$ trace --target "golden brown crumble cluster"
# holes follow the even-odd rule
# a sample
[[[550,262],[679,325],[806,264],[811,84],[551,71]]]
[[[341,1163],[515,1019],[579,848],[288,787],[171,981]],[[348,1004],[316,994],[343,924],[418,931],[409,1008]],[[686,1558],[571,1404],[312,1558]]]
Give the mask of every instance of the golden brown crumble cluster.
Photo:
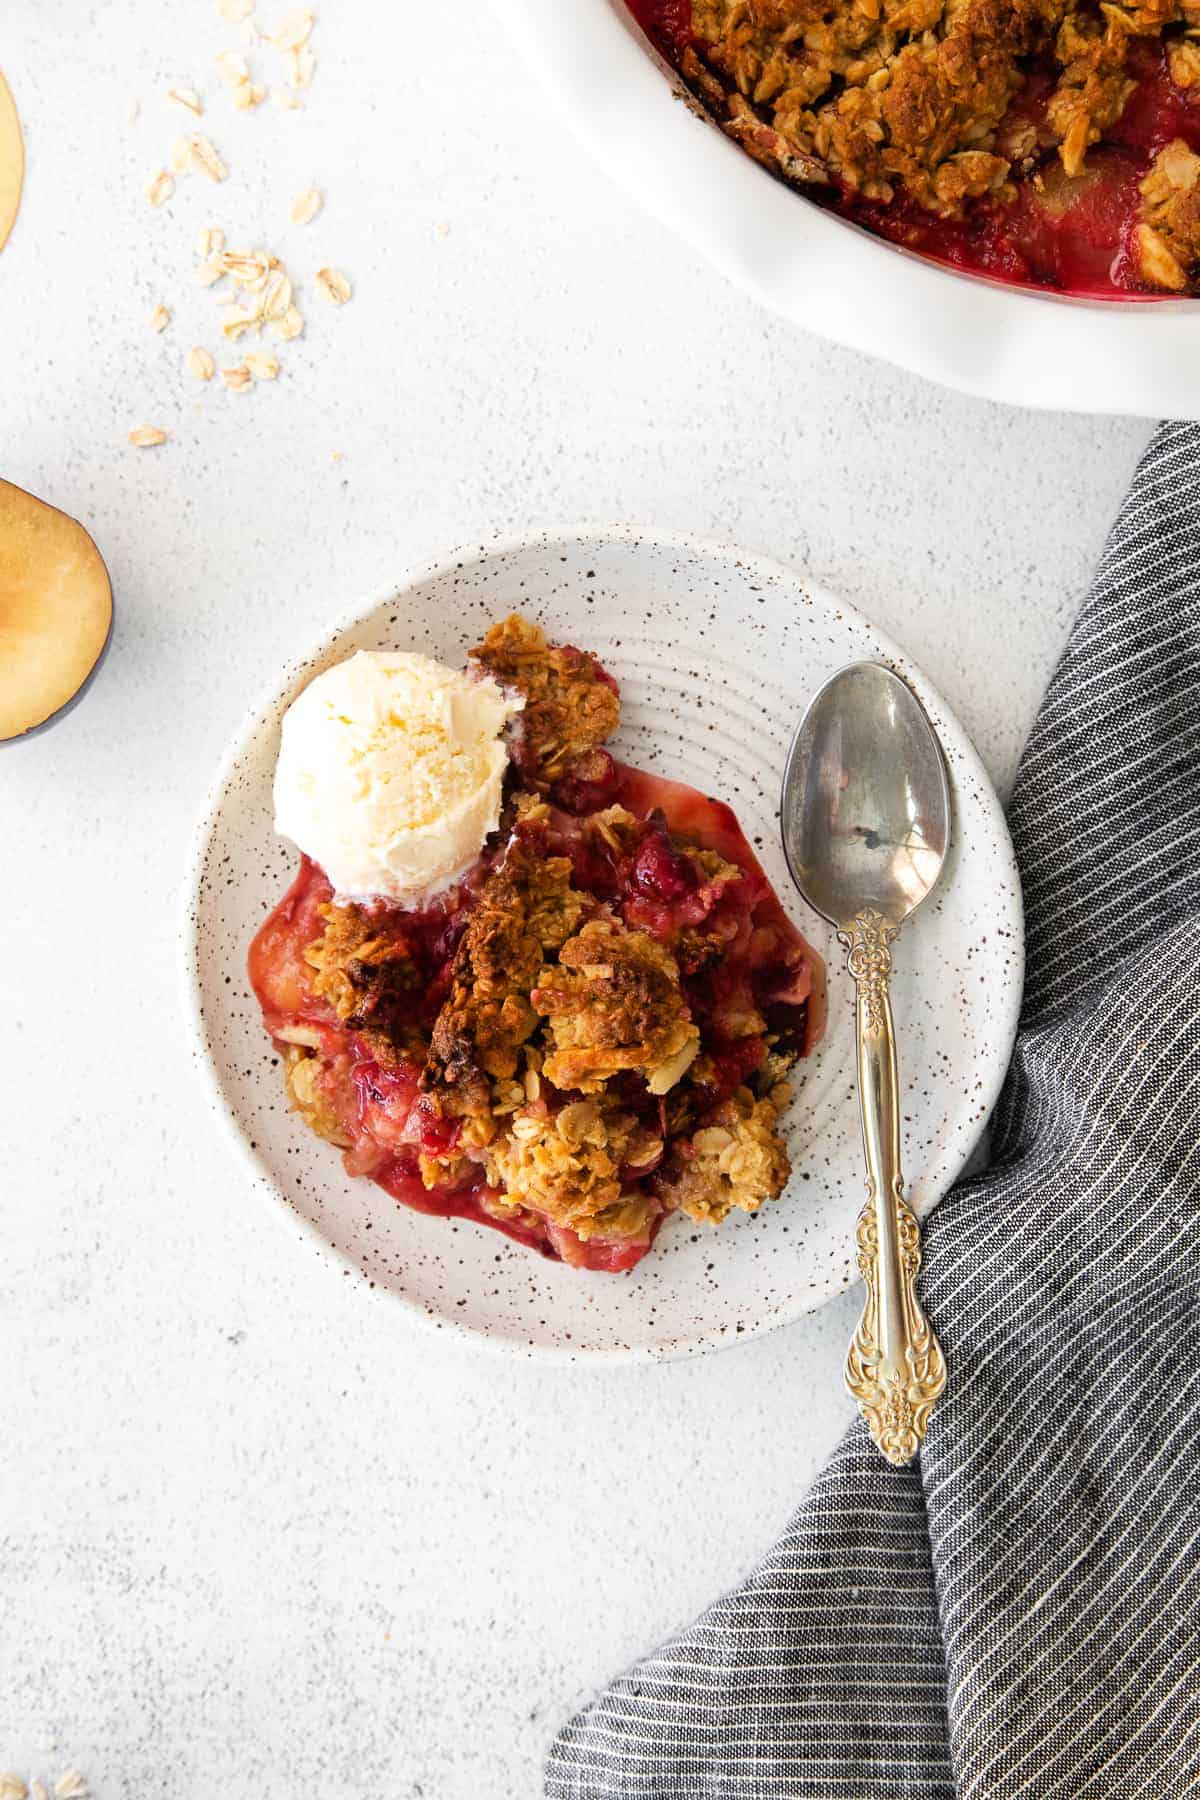
[[[503,685],[520,690],[526,702],[519,726],[522,769],[541,786],[560,778],[568,768],[612,736],[620,721],[619,695],[597,672],[593,658],[573,648],[548,645],[543,632],[514,613],[490,629],[482,643],[470,652],[471,659]]]
[[[358,906],[327,908],[325,933],[306,955],[314,971],[313,991],[329,1002],[343,1023],[360,1034],[384,1067],[391,1067],[399,1055],[420,1045],[419,1037],[406,1020],[418,979],[406,942],[383,934],[371,912]]]
[[[544,857],[523,838],[514,837],[500,866],[487,881],[474,908],[455,959],[452,990],[435,1023],[426,1069],[427,1085],[466,1090],[484,1077],[501,1078],[515,1074],[519,1049],[535,1032],[539,1019],[530,997],[541,973],[545,957],[565,944],[583,915],[585,901],[570,884],[571,865],[566,857]]]
[[[306,952],[315,991],[368,1046],[383,1069],[419,1065],[422,1102],[455,1127],[446,1151],[420,1153],[420,1173],[427,1189],[462,1181],[482,1164],[494,1196],[485,1203],[496,1218],[521,1220],[527,1208],[587,1240],[642,1239],[666,1205],[716,1224],[734,1207],[752,1211],[782,1190],[791,1169],[778,1128],[789,1056],[770,1054],[752,1089],[744,1085],[715,1109],[704,1094],[714,1075],[683,988],[679,958],[651,933],[630,927],[607,904],[573,884],[571,859],[545,848],[550,808],[541,791],[512,794],[505,814],[513,834],[473,900],[453,961],[449,989],[430,1033],[413,1023],[419,986],[409,950],[380,927],[379,915],[358,905],[324,907],[325,931]],[[596,751],[620,721],[618,697],[584,654],[548,646],[540,631],[514,616],[492,630],[471,657],[526,698],[524,779],[539,789]],[[317,1133],[345,1144],[330,1068],[308,1049],[295,1045],[286,1052],[292,1101]],[[584,838],[619,853],[643,828],[632,813],[613,805],[576,822]],[[693,972],[725,953],[720,935],[683,929],[677,951]],[[685,847],[700,882],[716,887],[740,879],[741,871],[712,851]],[[763,1017],[749,1004],[739,1026],[747,1036],[766,1034]],[[631,1105],[628,1081],[640,1076],[650,1099]],[[642,1192],[636,1183],[657,1170],[655,1190]]]
[[[1014,180],[1032,171],[1041,153],[1056,150],[1067,176],[1080,175],[1089,149],[1120,116],[1135,85],[1126,68],[1131,44],[1172,30],[1167,51],[1174,80],[1184,88],[1200,85],[1200,0],[1135,0],[1135,4],[1080,4],[1073,0],[806,0],[692,0],[693,31],[702,51],[686,51],[682,70],[697,91],[725,117],[726,128],[756,158],[795,181],[834,183],[883,205],[902,195],[939,217],[958,218],[968,201],[988,194],[1003,202],[1015,198]],[[1200,256],[1189,203],[1160,167],[1166,157],[1176,177],[1184,171],[1176,144],[1159,154],[1144,191],[1143,220],[1133,248],[1146,282],[1177,289]],[[1056,74],[1042,124],[1006,115],[1025,81],[1028,58],[1046,58]],[[1163,206],[1182,220],[1178,227],[1162,215]]]
[[[514,1111],[488,1147],[486,1164],[490,1182],[502,1192],[507,1208],[528,1206],[575,1231],[582,1240],[641,1235],[660,1208],[656,1200],[637,1194],[622,1198],[624,1180],[636,1167],[639,1154],[648,1166],[660,1150],[659,1142],[640,1126],[634,1114],[601,1097],[570,1101],[553,1113],[541,1103],[540,1097]]]
[[[650,936],[609,919],[595,919],[561,947],[557,965],[543,968],[530,1000],[545,1020],[550,1053],[543,1064],[543,1074],[559,1088],[590,1094],[599,1092],[612,1077],[631,1070],[643,1075],[652,1094],[667,1093],[699,1053],[699,1035],[682,992],[678,965],[669,951]]]
[[[1179,138],[1160,151],[1141,185],[1142,221],[1136,228],[1136,251],[1143,276],[1155,285],[1178,293],[1187,286],[1189,273],[1200,264],[1200,158]]]
[[[351,1141],[344,1126],[335,1098],[326,1091],[328,1076],[325,1064],[316,1051],[316,1046],[304,1047],[294,1042],[283,1044],[285,1080],[290,1103],[316,1135],[344,1149],[349,1148]]]
[[[769,1097],[755,1098],[747,1088],[739,1089],[691,1139],[692,1159],[680,1163],[663,1187],[670,1202],[696,1220],[719,1223],[733,1207],[753,1208],[779,1192],[791,1170],[777,1130],[778,1109],[791,1095],[785,1084]]]

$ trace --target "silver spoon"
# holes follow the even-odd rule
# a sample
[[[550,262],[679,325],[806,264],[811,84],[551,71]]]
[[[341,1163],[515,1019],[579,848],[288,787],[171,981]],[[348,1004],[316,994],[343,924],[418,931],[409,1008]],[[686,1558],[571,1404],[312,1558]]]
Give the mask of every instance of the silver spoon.
[[[832,923],[848,953],[848,971],[856,983],[857,1054],[868,1198],[857,1225],[857,1261],[867,1289],[864,1309],[846,1360],[846,1382],[884,1456],[897,1466],[911,1462],[923,1439],[930,1411],[946,1382],[945,1360],[914,1292],[921,1257],[919,1227],[904,1198],[900,1155],[899,1084],[889,984],[892,968],[891,945],[903,923],[936,886],[946,857],[950,826],[950,793],[940,744],[922,707],[906,684],[884,666],[864,661],[847,667],[827,681],[810,705],[791,744],[784,773],[781,820],[785,854],[795,883],[808,904]]]

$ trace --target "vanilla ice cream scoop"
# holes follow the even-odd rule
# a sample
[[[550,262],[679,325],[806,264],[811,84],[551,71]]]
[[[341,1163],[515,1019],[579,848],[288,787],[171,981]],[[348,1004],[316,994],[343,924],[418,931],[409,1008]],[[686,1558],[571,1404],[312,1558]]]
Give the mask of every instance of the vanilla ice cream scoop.
[[[275,827],[322,867],[340,900],[383,898],[411,907],[420,906],[460,878],[476,860],[488,835],[498,824],[508,754],[502,733],[525,703],[492,680],[456,671],[418,653],[359,652],[316,677],[291,705],[283,720],[274,787]]]

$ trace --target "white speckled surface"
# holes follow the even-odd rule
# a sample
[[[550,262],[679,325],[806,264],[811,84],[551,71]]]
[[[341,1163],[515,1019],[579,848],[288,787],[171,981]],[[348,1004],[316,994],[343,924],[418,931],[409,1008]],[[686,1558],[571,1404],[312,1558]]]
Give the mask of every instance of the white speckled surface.
[[[542,102],[481,9],[444,84],[436,13],[347,0],[322,14],[319,74],[307,115],[209,119],[235,170],[226,190],[184,191],[169,215],[151,215],[140,192],[154,154],[180,127],[153,91],[174,75],[199,77],[228,38],[208,5],[21,0],[6,10],[2,58],[28,129],[29,178],[22,218],[0,261],[1,472],[84,517],[107,552],[120,611],[111,657],[88,698],[56,731],[0,754],[5,1123],[0,1324],[4,1629],[0,1636],[0,1768],[88,1771],[100,1800],[289,1800],[293,1796],[532,1800],[551,1727],[585,1691],[732,1580],[770,1539],[849,1414],[835,1385],[853,1301],[726,1356],[658,1368],[555,1370],[501,1361],[412,1334],[395,1308],[288,1247],[206,1117],[180,1030],[174,950],[176,891],[195,814],[225,741],[287,652],[404,567],[482,533],[591,516],[702,530],[802,563],[900,639],[953,705],[1003,782],[1147,430],[1136,423],[1011,413],[952,396],[806,339],[762,314],[636,214],[548,124]],[[358,291],[342,314],[320,312],[284,380],[249,398],[187,391],[172,371],[208,304],[185,283],[194,227],[211,212],[239,235],[265,233],[310,180],[329,195],[312,253],[346,268]],[[149,416],[177,434],[160,452],[126,450],[125,429]],[[179,305],[179,323],[156,339],[144,319],[158,298]]]

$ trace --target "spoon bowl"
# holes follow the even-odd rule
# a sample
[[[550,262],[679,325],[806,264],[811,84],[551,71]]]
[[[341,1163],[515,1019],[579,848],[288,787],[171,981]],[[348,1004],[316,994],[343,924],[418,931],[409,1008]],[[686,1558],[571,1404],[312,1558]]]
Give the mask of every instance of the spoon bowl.
[[[810,905],[838,928],[844,928],[866,907],[898,927],[927,896],[939,878],[950,840],[950,794],[942,750],[923,710],[910,688],[886,666],[862,661],[838,672],[817,692],[794,737],[785,767],[781,817],[784,851],[795,883]]]

